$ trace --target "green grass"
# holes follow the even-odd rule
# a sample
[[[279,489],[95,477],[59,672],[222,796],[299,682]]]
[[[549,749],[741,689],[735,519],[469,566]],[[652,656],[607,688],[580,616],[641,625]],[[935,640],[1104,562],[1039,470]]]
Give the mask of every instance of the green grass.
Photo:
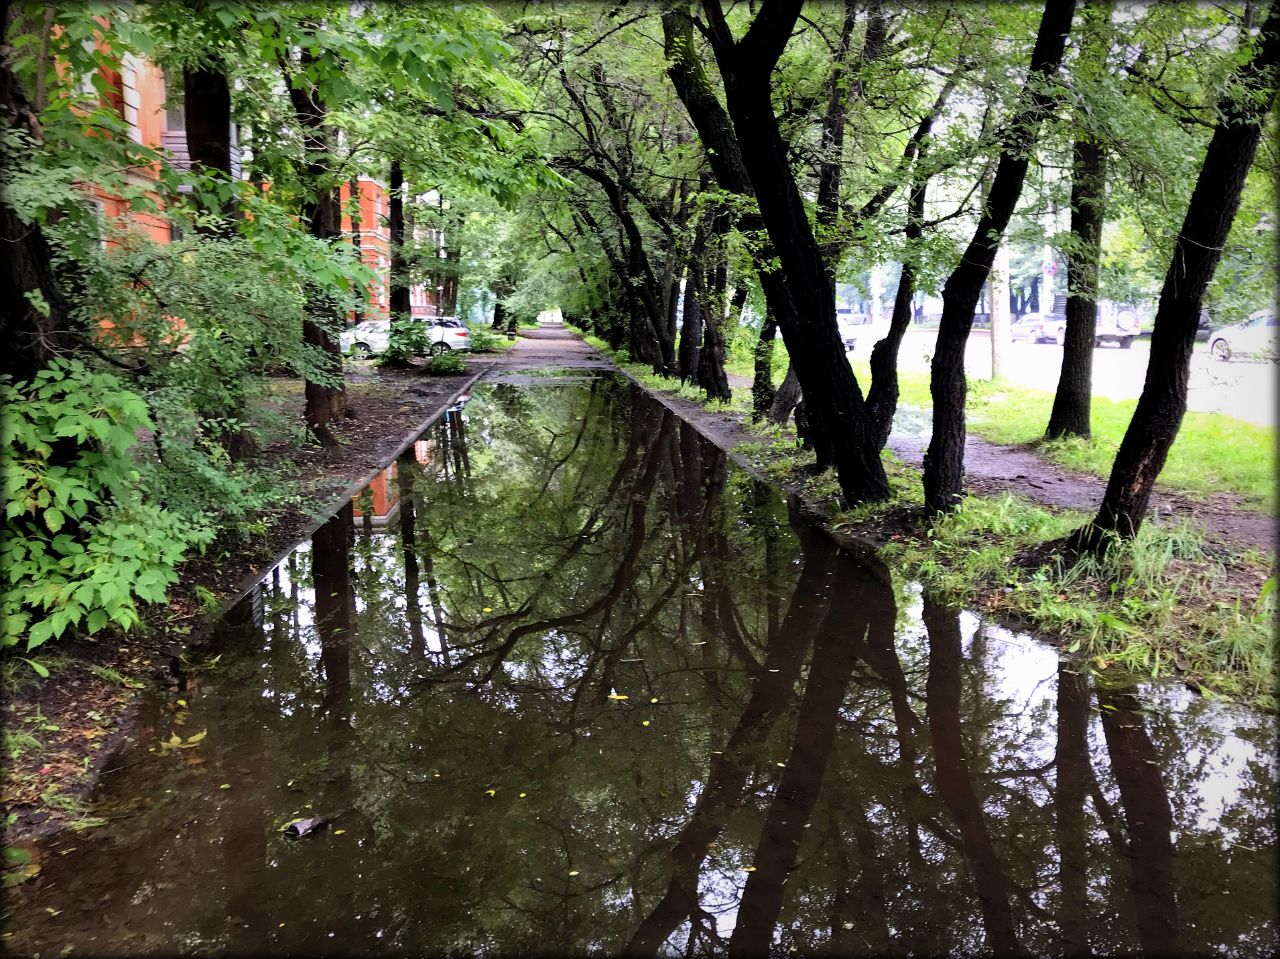
[[[1045,509],[1006,492],[994,498],[967,497],[958,510],[925,522],[918,535],[900,538],[883,545],[881,552],[905,577],[922,581],[951,602],[979,607],[989,614],[1015,618],[1060,638],[1067,651],[1088,654],[1097,670],[1116,668],[1152,678],[1178,676],[1198,681],[1206,690],[1275,711],[1274,663],[1280,648],[1274,631],[1275,603],[1274,576],[1258,587],[1268,568],[1238,556],[1228,559],[1206,548],[1202,531],[1190,523],[1146,524],[1133,542],[1116,541],[1102,559],[1088,556],[1073,561],[1054,555],[1037,564],[1011,564],[1011,557],[1062,538],[1088,519],[1083,513]],[[838,516],[836,525],[854,525],[855,515]]]
[[[1216,414],[1188,412],[1160,477],[1160,486],[1198,498],[1221,492],[1237,494],[1246,508],[1270,513],[1276,510],[1276,430]],[[1053,393],[1002,382],[977,380],[969,383],[967,415],[969,431],[988,441],[1004,445],[1028,445],[1046,459],[1064,467],[1106,478],[1137,401],[1115,401],[1096,396],[1091,404],[1093,439],[1042,440],[1052,406]],[[928,373],[899,373],[901,404],[931,409]],[[861,381],[870,376],[866,362],[858,362],[854,368]]]

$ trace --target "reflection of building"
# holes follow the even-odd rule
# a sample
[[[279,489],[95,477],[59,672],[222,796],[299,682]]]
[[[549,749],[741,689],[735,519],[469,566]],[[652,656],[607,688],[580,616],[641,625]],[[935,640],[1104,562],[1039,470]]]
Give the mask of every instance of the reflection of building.
[[[167,78],[158,66],[132,53],[122,56],[118,70],[100,68],[107,92],[102,104],[116,113],[127,126],[129,138],[143,146],[167,153],[173,168],[186,169],[189,164],[183,104],[167,95],[170,83],[181,87],[181,76]],[[389,315],[390,246],[388,196],[384,183],[363,174],[356,179],[359,210],[354,231],[349,208],[351,184],[341,185],[342,230],[352,243],[359,245],[361,261],[377,275],[368,292],[364,318],[386,320]],[[163,212],[164,205],[157,190],[161,170],[156,163],[132,168],[126,173],[129,186],[141,188],[152,202],[150,210],[133,211],[128,200],[91,183],[84,188],[106,224],[129,227],[154,242],[167,243],[181,236],[178,229]],[[411,314],[426,317],[437,315],[438,292],[421,284],[410,288]],[[246,179],[236,125],[231,126],[231,174],[237,179]],[[76,86],[80,94],[93,93],[87,79]],[[99,17],[98,22],[107,28],[107,22]]]
[[[370,524],[375,528],[388,526],[398,520],[400,499],[399,474],[397,461],[393,463],[378,473],[361,493],[352,498],[354,514],[357,519],[362,519],[366,515],[361,504],[367,505]],[[420,466],[425,467],[431,463],[433,440],[419,439],[412,444],[414,459]]]

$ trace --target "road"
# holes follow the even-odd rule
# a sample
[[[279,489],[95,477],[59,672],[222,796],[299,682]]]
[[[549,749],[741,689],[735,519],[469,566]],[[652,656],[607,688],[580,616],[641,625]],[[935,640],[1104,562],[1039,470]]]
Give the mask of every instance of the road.
[[[1234,361],[1225,363],[1211,358],[1200,344],[1192,360],[1188,405],[1191,411],[1219,413],[1259,425],[1275,428],[1280,397],[1276,364],[1268,362]],[[1149,357],[1148,341],[1136,341],[1128,351],[1109,345],[1094,349],[1093,394],[1115,400],[1136,399],[1140,394]],[[1013,343],[1009,347],[1005,375],[1010,381],[1032,388],[1051,391],[1057,386],[1063,348],[1054,344]],[[937,331],[908,332],[901,348],[900,369],[927,373]],[[982,379],[991,375],[989,332],[976,330],[971,335],[966,356],[966,370],[971,379]],[[877,335],[860,331],[852,358],[868,359]]]

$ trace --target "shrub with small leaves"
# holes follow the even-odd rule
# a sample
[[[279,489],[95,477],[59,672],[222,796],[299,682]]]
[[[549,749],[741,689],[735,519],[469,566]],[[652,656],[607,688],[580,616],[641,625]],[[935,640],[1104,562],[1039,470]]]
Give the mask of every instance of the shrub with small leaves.
[[[427,367],[428,372],[434,374],[453,374],[465,372],[463,359],[452,352],[432,357]]]

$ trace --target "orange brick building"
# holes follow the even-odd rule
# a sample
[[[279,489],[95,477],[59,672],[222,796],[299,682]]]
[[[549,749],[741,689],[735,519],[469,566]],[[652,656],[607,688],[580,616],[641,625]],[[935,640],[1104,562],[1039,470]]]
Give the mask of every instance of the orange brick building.
[[[168,152],[172,164],[180,170],[188,165],[184,111],[181,103],[169,101],[165,76],[158,66],[142,58],[128,53],[122,60],[120,72],[103,70],[109,91],[108,104],[125,122],[132,140],[149,148]],[[361,260],[377,277],[369,286],[363,319],[389,319],[390,239],[388,221],[388,199],[385,183],[363,174],[355,179],[358,211],[353,218],[351,183],[341,186],[342,232],[359,247]],[[156,242],[168,243],[179,235],[173,222],[161,213],[133,211],[126,200],[91,184],[87,190],[106,222],[124,222]],[[130,170],[127,175],[131,184],[149,191],[156,209],[164,208],[158,193],[150,190],[158,184],[160,170],[155,165]],[[436,316],[435,293],[421,284],[411,287],[411,315],[425,317]],[[236,127],[232,124],[232,176],[245,179]],[[360,319],[352,312],[350,321]]]

